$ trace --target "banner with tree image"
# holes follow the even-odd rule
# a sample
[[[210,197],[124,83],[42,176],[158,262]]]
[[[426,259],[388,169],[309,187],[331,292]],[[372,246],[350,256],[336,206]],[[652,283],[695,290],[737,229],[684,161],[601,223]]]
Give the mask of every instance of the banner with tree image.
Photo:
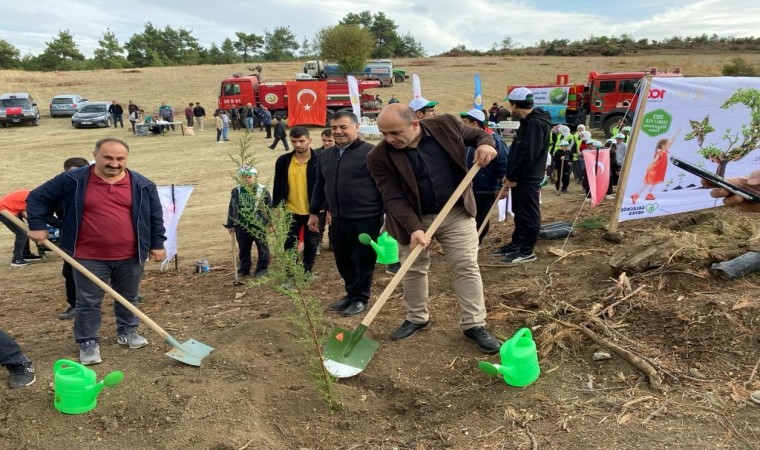
[[[669,159],[672,155],[724,177],[744,176],[760,168],[760,79],[744,77],[697,77],[693,78],[653,77],[643,111],[638,111],[634,122],[638,125],[634,130],[635,148],[629,149],[626,161],[628,174],[626,185],[617,187],[623,197],[619,221],[633,220],[712,208],[722,204],[709,196],[709,189],[702,188],[699,178],[673,165]]]

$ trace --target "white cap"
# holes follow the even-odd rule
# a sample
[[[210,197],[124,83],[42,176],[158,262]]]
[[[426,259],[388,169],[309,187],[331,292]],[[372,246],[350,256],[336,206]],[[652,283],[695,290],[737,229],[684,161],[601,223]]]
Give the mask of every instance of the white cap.
[[[570,145],[568,141],[563,140],[561,141],[560,141],[559,145],[562,146],[568,146]]]
[[[483,111],[478,109],[472,109],[466,112],[461,112],[460,115],[462,117],[469,117],[476,120],[481,122],[485,122],[485,115]]]
[[[615,139],[625,139],[626,136],[623,134],[622,133],[618,133],[615,137]]]
[[[420,97],[412,100],[408,105],[416,112],[423,108],[437,106],[438,102],[429,101],[424,98]]]
[[[518,87],[510,92],[507,98],[511,101],[533,101],[533,95],[532,91],[524,87]]]
[[[238,174],[242,176],[253,176],[257,175],[257,170],[255,167],[251,166],[244,166],[239,169]]]

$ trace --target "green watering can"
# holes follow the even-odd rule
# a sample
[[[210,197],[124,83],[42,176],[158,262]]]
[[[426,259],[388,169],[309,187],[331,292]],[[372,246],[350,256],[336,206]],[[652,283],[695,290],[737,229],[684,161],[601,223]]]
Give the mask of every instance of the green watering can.
[[[373,241],[369,235],[365,233],[361,233],[358,238],[361,243],[365,245],[371,245],[377,255],[377,263],[385,265],[395,264],[399,262],[398,253],[398,242],[385,231],[377,238],[377,242]]]
[[[89,368],[70,360],[62,359],[54,362],[54,406],[61,412],[67,414],[81,414],[94,409],[97,405],[97,397],[105,386],[111,387],[120,384],[124,377],[124,372],[116,371],[107,374],[100,382],[96,382],[97,374]]]
[[[504,380],[508,385],[516,387],[522,387],[527,386],[537,380],[540,374],[540,370],[535,343],[532,338],[532,334],[530,328],[522,328],[510,339],[502,344],[500,350],[501,364],[495,364],[485,361],[478,362],[478,368],[485,373],[491,376],[502,376]]]

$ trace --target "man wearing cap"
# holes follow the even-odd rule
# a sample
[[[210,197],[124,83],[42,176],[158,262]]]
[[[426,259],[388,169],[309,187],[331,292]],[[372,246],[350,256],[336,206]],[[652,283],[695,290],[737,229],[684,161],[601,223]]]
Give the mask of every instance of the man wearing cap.
[[[414,112],[417,119],[422,119],[430,117],[434,117],[436,114],[435,107],[439,103],[434,101],[429,101],[421,97],[419,97],[414,99],[410,102],[409,106]]]
[[[540,203],[540,185],[545,175],[545,167],[548,155],[547,145],[552,127],[549,113],[539,108],[534,108],[533,92],[524,87],[520,87],[511,91],[506,99],[510,103],[513,117],[519,118],[520,124],[510,149],[504,185],[512,190],[512,209],[515,216],[515,224],[510,243],[498,249],[497,253],[503,256],[502,263],[511,265],[535,261],[534,247],[538,238],[541,224]]]
[[[312,196],[317,174],[317,156],[311,148],[312,141],[308,128],[301,126],[296,126],[291,129],[289,133],[293,151],[281,156],[276,160],[273,187],[273,203],[274,207],[284,204],[286,209],[291,215],[291,223],[284,249],[288,250],[295,247],[298,237],[302,230],[304,243],[302,264],[306,272],[312,272],[319,246],[319,232],[312,232],[307,225],[309,217],[309,204]]]
[[[631,136],[631,132],[632,130],[630,126],[624,126],[621,130],[621,131],[624,135],[624,141],[627,145],[628,144]]]
[[[570,175],[573,153],[573,148],[570,142],[564,138],[559,143],[559,149],[555,150],[552,157],[557,176],[555,184],[556,190],[566,194],[570,180]]]
[[[487,131],[495,141],[497,153],[496,158],[478,172],[473,181],[473,188],[476,204],[476,226],[478,230],[487,219],[487,216],[501,188],[501,182],[506,172],[507,162],[507,147],[501,136],[485,128],[485,115],[482,110],[474,109],[469,111],[460,113],[463,122],[469,127]],[[467,157],[468,167],[472,167],[474,160],[475,147],[467,146]],[[489,229],[488,223],[479,237],[479,244],[481,244]]]
[[[225,226],[230,234],[234,233],[239,246],[239,261],[238,276],[249,276],[252,266],[252,247],[255,242],[258,256],[254,278],[262,277],[267,274],[270,261],[270,253],[267,243],[266,228],[269,224],[269,220],[265,211],[271,204],[271,197],[265,186],[257,183],[257,168],[250,166],[243,166],[238,171],[239,185],[232,189],[228,210],[227,220]]]
[[[613,175],[614,183],[616,186],[620,175],[625,158],[627,150],[627,145],[625,141],[626,137],[624,133],[620,133],[615,136],[615,157],[613,161]]]
[[[163,210],[155,184],[140,174],[126,168],[130,149],[125,142],[116,138],[104,138],[97,142],[93,153],[95,162],[92,166],[69,172],[64,172],[33,190],[27,198],[29,230],[29,239],[39,243],[48,237],[46,217],[60,204],[65,212],[60,232],[60,247],[96,276],[108,284],[130,302],[135,303],[146,260],[150,257],[155,261],[162,261],[165,255],[164,243],[166,239],[163,221]],[[101,324],[101,304],[104,298],[104,291],[82,273],[74,272],[77,294],[74,336],[80,351],[80,362],[84,365],[101,363],[98,332]],[[133,313],[119,303],[114,303],[118,344],[134,349],[148,345],[148,341],[137,333],[138,319]]]
[[[402,340],[429,326],[428,298],[429,240],[425,232],[468,172],[465,146],[475,147],[473,161],[483,168],[496,157],[493,138],[483,130],[467,127],[453,116],[445,115],[419,120],[411,108],[401,104],[389,105],[378,115],[377,124],[385,139],[375,146],[367,157],[367,165],[383,196],[386,209],[386,226],[390,234],[398,240],[402,264],[418,244],[424,248],[403,279],[403,295],[406,312],[406,319],[391,335],[391,340]],[[462,197],[444,219],[434,236],[442,246],[453,275],[453,284],[460,310],[459,325],[466,338],[475,343],[480,350],[487,353],[499,352],[501,343],[485,329],[486,314],[482,282],[477,259],[478,240],[474,217],[476,212],[473,191],[469,186]]]
[[[335,146],[324,150],[319,155],[316,181],[310,203],[308,225],[312,232],[319,232],[320,212],[327,206],[331,219],[330,229],[333,240],[333,252],[337,268],[344,281],[346,296],[331,305],[331,309],[338,311],[347,316],[358,314],[365,309],[369,301],[376,258],[373,248],[359,243],[358,236],[364,232],[373,239],[377,239],[383,218],[383,200],[367,168],[367,155],[374,146],[358,139],[359,125],[356,116],[350,111],[340,111],[331,116],[330,123]]]

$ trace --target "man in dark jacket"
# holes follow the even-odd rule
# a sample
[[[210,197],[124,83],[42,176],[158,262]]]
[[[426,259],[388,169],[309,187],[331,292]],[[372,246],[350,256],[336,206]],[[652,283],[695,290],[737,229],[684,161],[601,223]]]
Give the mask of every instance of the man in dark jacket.
[[[317,156],[311,148],[311,140],[308,128],[301,126],[296,126],[290,130],[290,141],[293,146],[293,151],[281,156],[276,160],[273,187],[273,203],[274,207],[284,204],[287,211],[291,213],[292,219],[287,239],[284,246],[287,251],[295,247],[299,234],[303,230],[304,245],[303,252],[303,267],[306,272],[311,272],[315,263],[317,251],[319,247],[319,232],[310,231],[308,225],[310,201],[312,197],[317,175]]]
[[[399,242],[400,259],[403,263],[418,244],[425,248],[412,264],[403,281],[406,319],[391,336],[392,341],[405,339],[429,325],[428,297],[429,241],[425,233],[468,172],[465,147],[475,147],[474,163],[482,167],[488,164],[496,155],[493,138],[485,131],[465,126],[460,120],[448,114],[419,120],[411,108],[402,104],[393,104],[385,107],[378,117],[377,124],[385,139],[368,154],[367,165],[385,200],[386,228]],[[482,352],[495,353],[499,351],[501,343],[485,329],[486,314],[482,281],[477,260],[478,240],[474,217],[476,209],[472,188],[468,188],[461,199],[448,214],[434,235],[441,244],[453,273],[453,284],[460,308],[460,326],[466,338],[475,343]]]
[[[502,138],[497,134],[490,132],[491,136],[494,140],[497,156],[487,166],[480,170],[473,180],[473,189],[475,197],[477,212],[475,217],[478,230],[486,220],[491,209],[501,188],[502,179],[506,173],[507,163],[507,147]],[[472,109],[471,111],[459,113],[465,125],[473,128],[485,130],[485,115],[482,110]],[[467,157],[468,167],[472,167],[474,160],[475,147],[467,146]],[[481,244],[489,229],[488,222],[479,237],[479,244]]]
[[[515,216],[515,226],[510,243],[497,250],[495,254],[503,256],[500,262],[511,265],[536,261],[534,247],[538,239],[541,224],[540,205],[540,183],[544,180],[551,126],[550,114],[540,108],[534,108],[533,93],[525,87],[519,87],[510,92],[506,100],[510,102],[513,117],[520,119],[520,125],[510,148],[507,171],[504,185],[512,190],[512,210]]]
[[[200,127],[201,133],[204,129],[204,121],[206,114],[205,109],[201,106],[200,102],[196,102],[195,106],[193,109],[193,115],[195,120]]]
[[[155,184],[140,174],[126,169],[129,147],[125,142],[115,138],[104,138],[97,142],[93,154],[96,163],[88,168],[62,173],[32,191],[27,199],[30,239],[40,242],[48,237],[46,217],[58,204],[62,204],[65,214],[60,232],[60,247],[96,276],[110,285],[125,298],[134,302],[142,278],[144,262],[150,257],[155,261],[161,261],[165,257],[164,243],[166,239],[163,221],[163,210]],[[98,332],[101,324],[101,307],[105,292],[85,276],[76,271],[75,276],[77,298],[74,337],[79,346],[81,363],[87,365],[101,363]],[[137,333],[138,318],[120,303],[114,303],[117,331],[117,343],[134,349],[146,346],[149,342]]]
[[[117,124],[118,122],[121,126],[122,129],[124,127],[123,120],[123,109],[121,105],[115,100],[113,100],[111,105],[109,105],[108,112],[112,115],[112,119],[114,128],[117,128]]]
[[[289,145],[288,147],[287,137],[286,126],[283,122],[281,117],[277,115],[276,119],[276,123],[274,129],[274,139],[273,143],[268,147],[273,150],[274,150],[280,140],[285,147],[285,151],[289,151]]]
[[[238,270],[238,276],[249,276],[252,266],[252,247],[255,242],[258,258],[253,277],[257,278],[267,275],[270,262],[270,251],[267,243],[266,228],[269,224],[269,219],[264,210],[271,206],[271,197],[265,186],[257,182],[257,168],[249,166],[238,169],[239,185],[232,189],[228,210],[227,221],[225,226],[231,234],[235,234],[239,250],[238,258],[240,263]]]
[[[309,228],[314,232],[319,232],[319,214],[326,204],[331,217],[331,230],[336,265],[345,285],[347,295],[330,307],[347,315],[358,314],[365,309],[370,297],[376,256],[372,247],[359,243],[358,234],[365,233],[376,239],[382,226],[383,204],[380,194],[367,168],[367,155],[373,146],[358,139],[359,124],[355,115],[349,111],[341,111],[332,116],[330,123],[336,145],[319,154],[317,178],[310,204]]]

